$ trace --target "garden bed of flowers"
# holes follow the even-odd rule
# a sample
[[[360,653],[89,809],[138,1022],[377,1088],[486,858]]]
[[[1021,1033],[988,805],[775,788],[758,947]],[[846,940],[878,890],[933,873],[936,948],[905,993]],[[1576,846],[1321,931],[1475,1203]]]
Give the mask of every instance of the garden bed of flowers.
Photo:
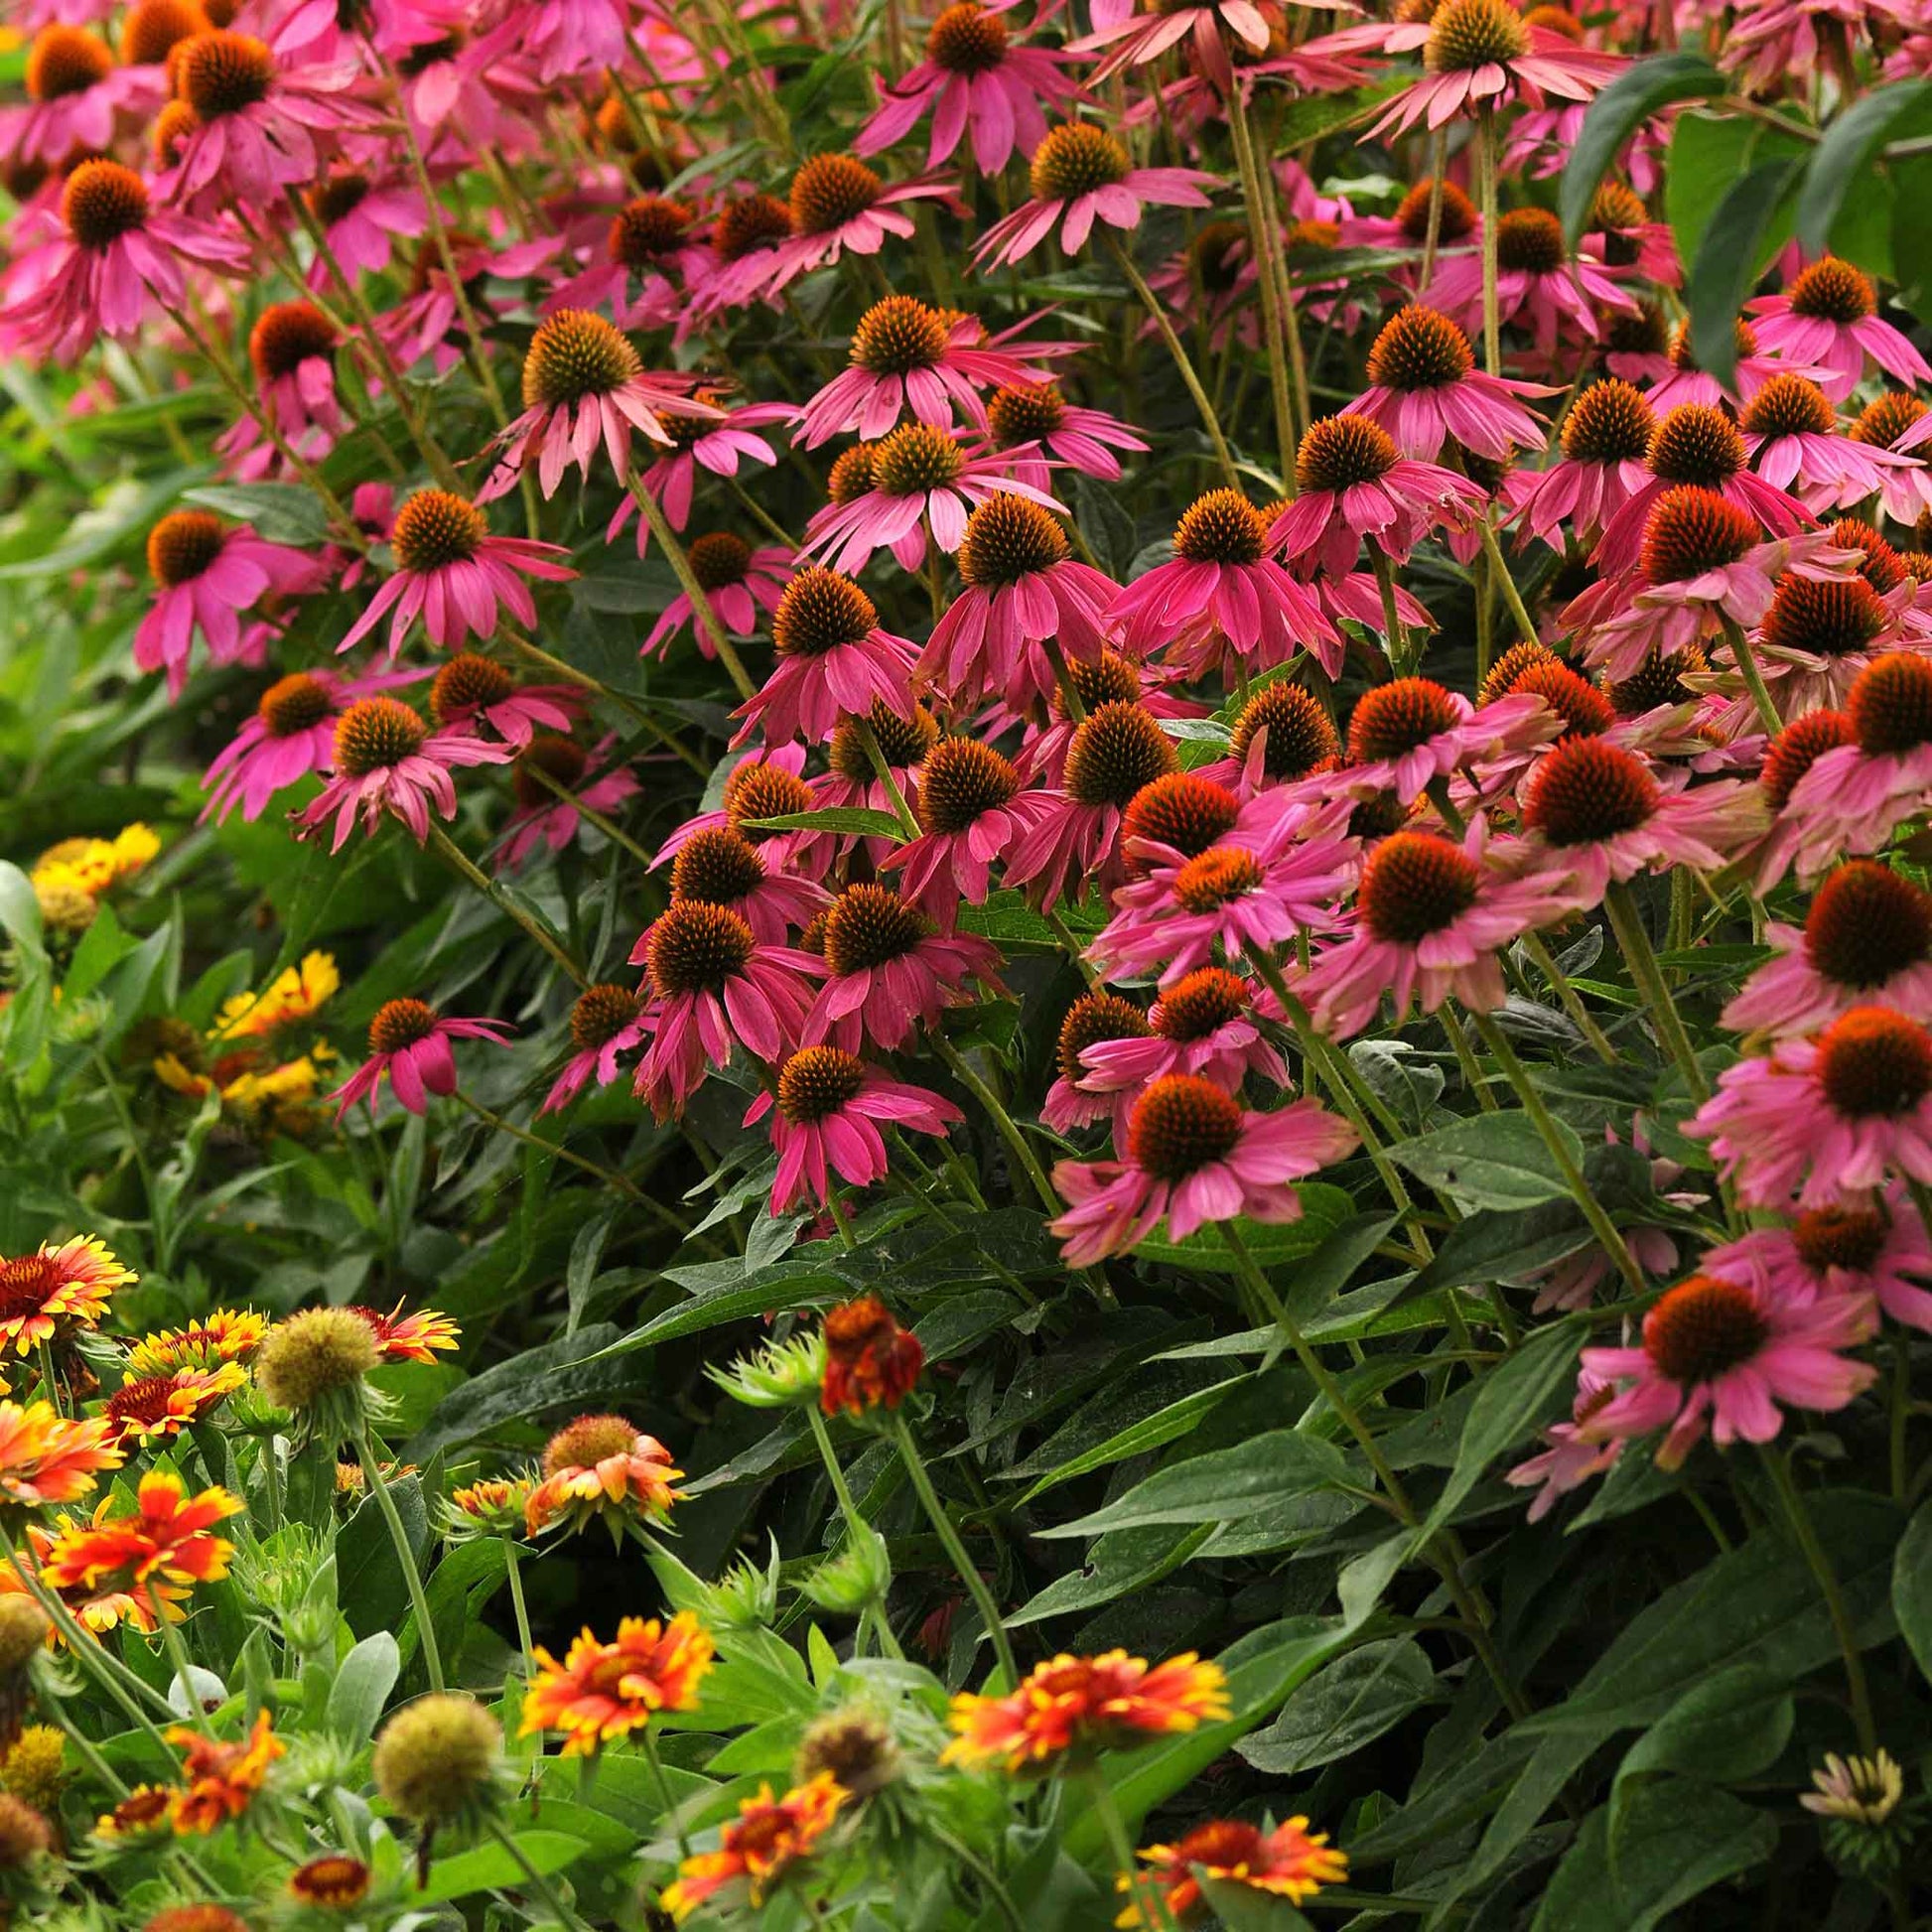
[[[985,1931],[1883,1929],[1932,1918],[1932,17],[1921,0],[1398,1],[811,0],[15,0],[0,44],[0,1922],[72,1932]]]

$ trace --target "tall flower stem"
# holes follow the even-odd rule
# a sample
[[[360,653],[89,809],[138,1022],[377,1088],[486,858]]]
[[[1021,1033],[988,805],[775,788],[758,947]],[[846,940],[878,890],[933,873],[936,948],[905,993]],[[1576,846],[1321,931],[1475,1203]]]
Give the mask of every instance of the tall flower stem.
[[[1470,1017],[1493,1057],[1500,1063],[1591,1231],[1633,1294],[1647,1295],[1650,1287],[1622,1236],[1589,1187],[1544,1100],[1504,1035],[1487,1014],[1471,1012]]]
[[[709,778],[709,766],[687,746],[666,730],[645,706],[616,690],[529,639],[506,623],[499,632],[517,654],[565,681],[619,709],[638,723],[664,749],[686,763],[699,778]]]
[[[855,1540],[875,1534],[857,1504],[837,1455],[824,1416],[815,1400],[806,1411],[818,1450],[849,1532]],[[886,1617],[884,1602],[876,1599],[869,1606],[871,1623],[879,1638],[883,1654],[897,1659],[903,1655]]]
[[[1618,1065],[1619,1056],[1588,1011],[1540,934],[1532,930],[1524,933],[1520,942],[1525,953],[1556,992],[1567,1013],[1600,1060],[1607,1065]]]
[[[1487,511],[1478,522],[1479,534],[1489,563],[1492,580],[1510,611],[1522,641],[1533,644],[1539,641],[1537,627],[1525,605],[1504,559]]]
[[[499,1818],[492,1815],[485,1820],[484,1828],[488,1836],[508,1855],[548,1913],[568,1932],[592,1932],[588,1923],[564,1901],[549,1877],[538,1868],[515,1836]]]
[[[1308,389],[1298,326],[1294,317],[1273,195],[1257,153],[1239,75],[1227,94],[1229,125],[1246,207],[1251,243],[1255,252],[1282,475],[1285,488],[1292,492],[1298,421],[1308,419]]]
[[[1049,1217],[1058,1215],[1064,1206],[1039,1162],[999,1097],[951,1042],[935,1031],[929,1035],[938,1054],[989,1115],[1013,1157],[1028,1177]]]
[[[648,872],[654,862],[653,855],[631,838],[608,816],[587,803],[561,779],[532,759],[522,767],[560,801],[567,804],[604,836],[638,860]]]
[[[1772,699],[1745,633],[1733,618],[1720,610],[1720,621],[1736,665],[1764,730],[1774,739],[1782,730],[1784,723]]]
[[[1179,341],[1159,302],[1114,231],[1108,227],[1106,234],[1120,268],[1150,317],[1195,406],[1229,487],[1241,490],[1240,477],[1212,405],[1183,345]]]
[[[445,1688],[442,1660],[420,1568],[364,1426],[351,1441],[401,1567],[417,1627],[420,1647],[431,1691],[441,1693]]]
[[[855,722],[870,762],[892,802],[894,813],[908,840],[914,840],[921,836],[921,828],[894,772],[869,717],[859,716]]]
[[[1099,1819],[1126,1897],[1140,1908],[1139,1916],[1150,1920],[1164,1932],[1177,1932],[1165,1892],[1150,1874],[1140,1867],[1128,1830],[1104,1771],[1097,1765],[1091,1765],[1080,1774],[1094,1812]]]
[[[647,1723],[641,1732],[645,1755],[651,1770],[665,1818],[670,1825],[682,1860],[690,1857],[689,1840],[681,1820],[677,1815],[677,1807],[657,1748],[652,1725]]]
[[[1441,220],[1446,170],[1448,130],[1446,126],[1435,131],[1430,140],[1429,163],[1431,186],[1423,252],[1418,281],[1418,289],[1426,294],[1433,280],[1436,259],[1441,237]]]
[[[580,989],[590,984],[586,970],[552,932],[506,895],[500,887],[472,862],[439,826],[431,823],[428,843],[440,859],[506,916],[523,929]]]
[[[1484,368],[1492,376],[1500,373],[1500,332],[1497,287],[1497,235],[1498,213],[1494,118],[1492,109],[1483,105],[1477,109],[1471,144],[1473,169],[1477,185],[1481,232],[1482,314]]]
[[[996,1656],[1008,1689],[1018,1685],[1021,1680],[1011,1642],[996,1604],[977,1567],[973,1564],[950,1517],[935,1490],[902,1413],[895,1411],[892,1416],[893,1437],[918,1499],[971,1597]]]
[[[1841,1651],[1861,1751],[1871,1756],[1878,1749],[1878,1738],[1861,1647],[1841,1584],[1817,1533],[1809,1512],[1791,1476],[1786,1456],[1765,1445],[1759,1451],[1795,1540],[1817,1584]]]
[[[707,593],[695,574],[684,547],[655,499],[633,468],[627,479],[627,487],[649,527],[652,536],[663,551],[692,609],[694,620],[726,669],[742,699],[750,701],[758,691],[729,636]]]
[[[517,1542],[512,1536],[504,1535],[500,1539],[505,1561],[505,1573],[511,1600],[521,1659],[521,1675],[526,1685],[533,1673],[533,1642],[522,1582]]]
[[[1657,1031],[1681,1072],[1693,1102],[1700,1105],[1710,1097],[1711,1090],[1649,941],[1640,910],[1625,883],[1612,881],[1606,890],[1603,904],[1623,957]]]
[[[212,1737],[213,1733],[207,1715],[194,1686],[192,1665],[180,1624],[164,1614],[159,1619],[164,1648],[175,1683],[179,1685],[189,1722],[206,1736]]]

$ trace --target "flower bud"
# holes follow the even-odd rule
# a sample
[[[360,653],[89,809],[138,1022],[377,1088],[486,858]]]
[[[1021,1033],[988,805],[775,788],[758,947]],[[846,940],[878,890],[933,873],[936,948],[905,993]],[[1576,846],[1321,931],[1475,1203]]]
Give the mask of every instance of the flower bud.
[[[404,1708],[389,1720],[377,1739],[371,1768],[378,1791],[393,1810],[430,1832],[441,1825],[473,1823],[495,1799],[503,1733],[496,1719],[471,1696],[433,1693]]]
[[[818,1607],[837,1613],[855,1614],[883,1598],[893,1577],[885,1539],[869,1529],[851,1534],[838,1551],[803,1582],[802,1593]]]

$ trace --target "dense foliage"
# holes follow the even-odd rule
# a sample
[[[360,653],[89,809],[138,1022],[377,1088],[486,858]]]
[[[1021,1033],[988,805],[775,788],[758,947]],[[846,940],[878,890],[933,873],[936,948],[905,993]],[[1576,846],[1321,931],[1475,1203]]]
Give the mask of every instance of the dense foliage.
[[[882,0],[19,0],[0,65],[4,428],[0,678],[0,1911],[66,1932],[711,1924],[870,1932],[1082,1932],[1103,1927],[1906,1928],[1932,1912],[1932,372],[1917,346],[1932,295],[1932,23],[1916,0],[1668,0],[1588,14],[1499,0],[1402,0],[1389,17],[1259,0],[959,0],[928,21]]]

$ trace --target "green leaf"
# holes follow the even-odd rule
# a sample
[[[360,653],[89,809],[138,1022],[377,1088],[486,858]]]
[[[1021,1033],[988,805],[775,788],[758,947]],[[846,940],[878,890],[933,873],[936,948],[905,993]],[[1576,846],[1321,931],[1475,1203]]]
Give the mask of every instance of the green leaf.
[[[183,491],[184,500],[220,512],[251,526],[256,534],[269,542],[310,547],[322,544],[329,535],[328,519],[320,501],[305,484],[263,483],[247,484],[208,484]]]
[[[1565,1320],[1538,1329],[1480,1382],[1462,1431],[1450,1475],[1416,1540],[1419,1549],[1449,1521],[1490,1462],[1533,1435],[1551,1413],[1554,1397],[1567,1383],[1587,1331],[1583,1320]]]
[[[1727,389],[1734,384],[1736,358],[1735,322],[1762,269],[1789,230],[1788,203],[1801,166],[1795,157],[1760,162],[1732,186],[1715,210],[1690,272],[1687,293],[1693,347],[1698,363]]]
[[[484,1890],[517,1888],[528,1883],[521,1865],[502,1845],[486,1844],[432,1863],[425,1886],[405,1894],[405,1903],[414,1906],[460,1899]],[[545,1877],[568,1866],[589,1849],[585,1841],[573,1835],[536,1829],[519,1829],[514,1834],[517,1845],[531,1865]]]
[[[1274,1431],[1228,1449],[1198,1455],[1155,1474],[1110,1505],[1070,1523],[1042,1528],[1035,1533],[1043,1539],[1096,1537],[1108,1532],[1167,1524],[1216,1523],[1225,1518],[1242,1516],[1343,1480],[1347,1466],[1340,1450],[1322,1440],[1290,1431]]]
[[[1197,1866],[1193,1868],[1203,1895],[1226,1932],[1311,1932],[1310,1922],[1288,1899],[1262,1891],[1253,1886],[1207,1875]]]
[[[1262,1269],[1273,1269],[1314,1254],[1337,1228],[1353,1214],[1353,1198],[1342,1189],[1323,1182],[1309,1182],[1295,1188],[1304,1212],[1299,1220],[1281,1223],[1260,1223],[1241,1218],[1235,1224],[1241,1239]],[[1240,1272],[1217,1224],[1208,1224],[1179,1242],[1153,1237],[1139,1243],[1132,1252],[1141,1259],[1221,1274]]]
[[[1916,1511],[1898,1545],[1892,1569],[1890,1594],[1899,1628],[1923,1675],[1932,1680],[1932,1501],[1925,1502]]]
[[[1575,247],[1598,187],[1622,147],[1655,112],[1674,102],[1724,93],[1727,82],[1703,55],[1688,50],[1656,55],[1629,68],[1592,99],[1564,172],[1558,203],[1568,247]]]
[[[1414,1638],[1398,1637],[1360,1646],[1323,1667],[1292,1696],[1278,1719],[1237,1745],[1237,1753],[1258,1771],[1289,1778],[1341,1758],[1373,1741],[1437,1695],[1434,1667]]]
[[[1569,1197],[1569,1190],[1547,1146],[1525,1113],[1513,1112],[1460,1119],[1422,1137],[1390,1147],[1389,1156],[1427,1185],[1448,1194],[1462,1207],[1514,1209]],[[1584,1158],[1583,1144],[1573,1130],[1560,1120],[1553,1123],[1568,1155],[1580,1169]]]
[[[400,1672],[401,1662],[396,1636],[384,1628],[360,1640],[338,1665],[336,1678],[330,1689],[327,1711],[328,1724],[341,1737],[359,1743],[370,1738]]]
[[[1835,117],[1812,154],[1795,211],[1796,234],[1808,253],[1822,254],[1830,247],[1834,225],[1856,181],[1863,194],[1870,191],[1870,172],[1880,149],[1903,117],[1932,102],[1932,82],[1910,80],[1875,88]]]
[[[1633,1798],[1624,1824],[1625,1847],[1612,1864],[1606,1810],[1593,1812],[1547,1887],[1532,1932],[1648,1932],[1692,1898],[1769,1859],[1778,1837],[1776,1818],[1721,1790],[1674,1780],[1658,1780]]]
[[[1610,1845],[1612,1857],[1620,1861],[1628,1836],[1625,1818],[1646,1777],[1672,1774],[1710,1784],[1734,1783],[1759,1775],[1778,1759],[1791,1735],[1795,1713],[1788,1686],[1758,1666],[1747,1665],[1722,1672],[1689,1690],[1624,1755],[1612,1787]]]
[[[904,828],[892,812],[860,807],[825,807],[802,812],[782,814],[767,818],[743,821],[751,829],[771,831],[813,830],[860,836],[885,837],[901,844],[907,836]]]
[[[1039,1475],[1018,1500],[1016,1507],[1024,1506],[1050,1489],[1093,1470],[1160,1448],[1191,1432],[1246,1377],[1234,1377],[1181,1397]]]
[[[1754,162],[1786,156],[1797,158],[1810,154],[1809,145],[1797,137],[1769,127],[1757,119],[1687,111],[1676,118],[1665,173],[1665,214],[1674,234],[1680,259],[1688,264],[1694,259],[1714,213],[1730,187]]]

